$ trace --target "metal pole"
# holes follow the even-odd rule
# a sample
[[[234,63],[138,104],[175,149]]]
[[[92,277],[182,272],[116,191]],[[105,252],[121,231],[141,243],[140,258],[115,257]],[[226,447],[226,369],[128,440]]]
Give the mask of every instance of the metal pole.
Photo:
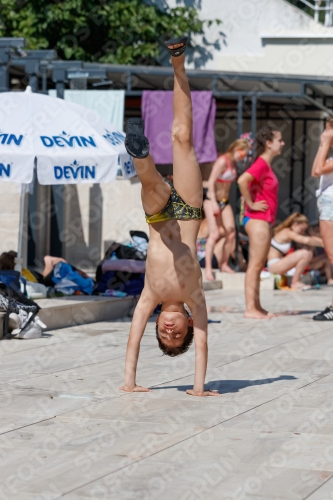
[[[315,0],[314,13],[314,20],[317,22],[319,22],[319,0]]]
[[[289,212],[291,215],[293,203],[293,187],[294,173],[295,151],[295,126],[296,124],[295,119],[292,119],[292,125],[291,146],[291,157],[290,166],[289,187]]]
[[[325,15],[325,26],[329,26],[330,14],[330,1],[328,0],[326,0],[326,3],[325,8],[326,6]]]
[[[57,97],[63,99],[64,99],[65,83],[63,82],[56,82],[56,87]]]
[[[27,196],[24,185],[21,183],[20,190],[20,209],[19,224],[18,247],[17,256],[15,259],[15,270],[22,272],[23,262],[25,260],[24,251],[24,243],[25,221],[25,213]]]
[[[251,129],[253,136],[254,138],[256,134],[257,122],[257,96],[253,95],[252,98],[251,120]],[[254,157],[255,155],[255,151],[253,151]]]
[[[42,75],[42,92],[46,94],[47,94],[47,72],[46,68],[43,68]]]
[[[31,88],[33,93],[37,93],[38,91],[38,78],[36,74],[32,74],[30,75],[29,76],[29,84]]]
[[[243,131],[243,98],[241,94],[238,98],[238,106],[237,125],[237,132],[239,138]]]
[[[303,121],[303,127],[302,148],[302,182],[301,203],[301,213],[304,213],[304,208],[305,190],[304,186],[305,182],[306,159],[306,150],[305,152],[306,147],[306,143],[307,125],[307,121],[305,118]]]
[[[239,270],[239,226],[240,204],[240,194],[238,185],[236,185],[236,192],[235,215],[235,226],[236,230],[235,241],[235,269],[237,273]],[[241,94],[238,98],[237,119],[237,134],[239,138],[243,131],[243,98]]]
[[[128,72],[126,76],[126,91],[129,92],[131,91],[132,87],[132,77],[131,72]]]

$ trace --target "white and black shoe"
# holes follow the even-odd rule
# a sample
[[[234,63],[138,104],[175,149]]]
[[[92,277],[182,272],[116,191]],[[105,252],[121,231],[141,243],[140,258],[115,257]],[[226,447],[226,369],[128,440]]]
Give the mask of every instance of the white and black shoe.
[[[320,321],[333,321],[333,307],[331,306],[329,306],[323,311],[319,313],[313,317],[313,320]]]

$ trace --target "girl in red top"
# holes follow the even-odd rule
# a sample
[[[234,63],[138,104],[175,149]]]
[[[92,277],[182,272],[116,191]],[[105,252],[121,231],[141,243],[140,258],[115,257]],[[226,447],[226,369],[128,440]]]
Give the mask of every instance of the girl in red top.
[[[255,143],[256,160],[248,170],[242,174],[238,181],[241,192],[247,204],[244,216],[244,226],[249,238],[250,245],[249,256],[249,262],[245,280],[245,291],[246,305],[245,318],[268,319],[274,315],[261,308],[259,295],[260,287],[260,274],[266,262],[271,240],[271,226],[275,221],[278,205],[278,181],[272,169],[271,164],[274,157],[280,155],[284,144],[281,133],[277,128],[270,126],[265,126],[258,131]]]

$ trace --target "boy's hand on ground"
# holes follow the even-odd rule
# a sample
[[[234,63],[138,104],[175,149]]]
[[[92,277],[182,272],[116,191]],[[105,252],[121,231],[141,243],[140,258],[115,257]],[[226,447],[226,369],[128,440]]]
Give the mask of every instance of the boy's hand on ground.
[[[186,394],[199,397],[210,396],[222,396],[216,391],[211,391],[197,392],[193,390],[186,390]]]
[[[139,386],[136,385],[132,388],[125,386],[120,387],[119,390],[121,390],[125,392],[153,392],[148,388],[146,388]]]

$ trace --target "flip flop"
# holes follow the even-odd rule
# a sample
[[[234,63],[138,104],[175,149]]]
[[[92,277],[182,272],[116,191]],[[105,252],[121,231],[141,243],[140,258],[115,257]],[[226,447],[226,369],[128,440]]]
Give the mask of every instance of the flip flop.
[[[290,287],[290,290],[293,291],[307,291],[315,288],[310,285],[308,285],[304,284],[304,286]]]
[[[180,36],[182,37],[173,38],[168,40],[164,42],[164,44],[168,50],[172,57],[178,57],[184,53],[186,48],[188,37],[184,36]],[[183,46],[176,48],[172,49],[168,47],[171,45],[181,44],[182,42]]]
[[[142,159],[147,157],[149,153],[149,143],[148,139],[144,135],[144,121],[139,118],[132,118],[127,121],[126,126],[126,130],[125,147],[127,151],[132,157]]]

